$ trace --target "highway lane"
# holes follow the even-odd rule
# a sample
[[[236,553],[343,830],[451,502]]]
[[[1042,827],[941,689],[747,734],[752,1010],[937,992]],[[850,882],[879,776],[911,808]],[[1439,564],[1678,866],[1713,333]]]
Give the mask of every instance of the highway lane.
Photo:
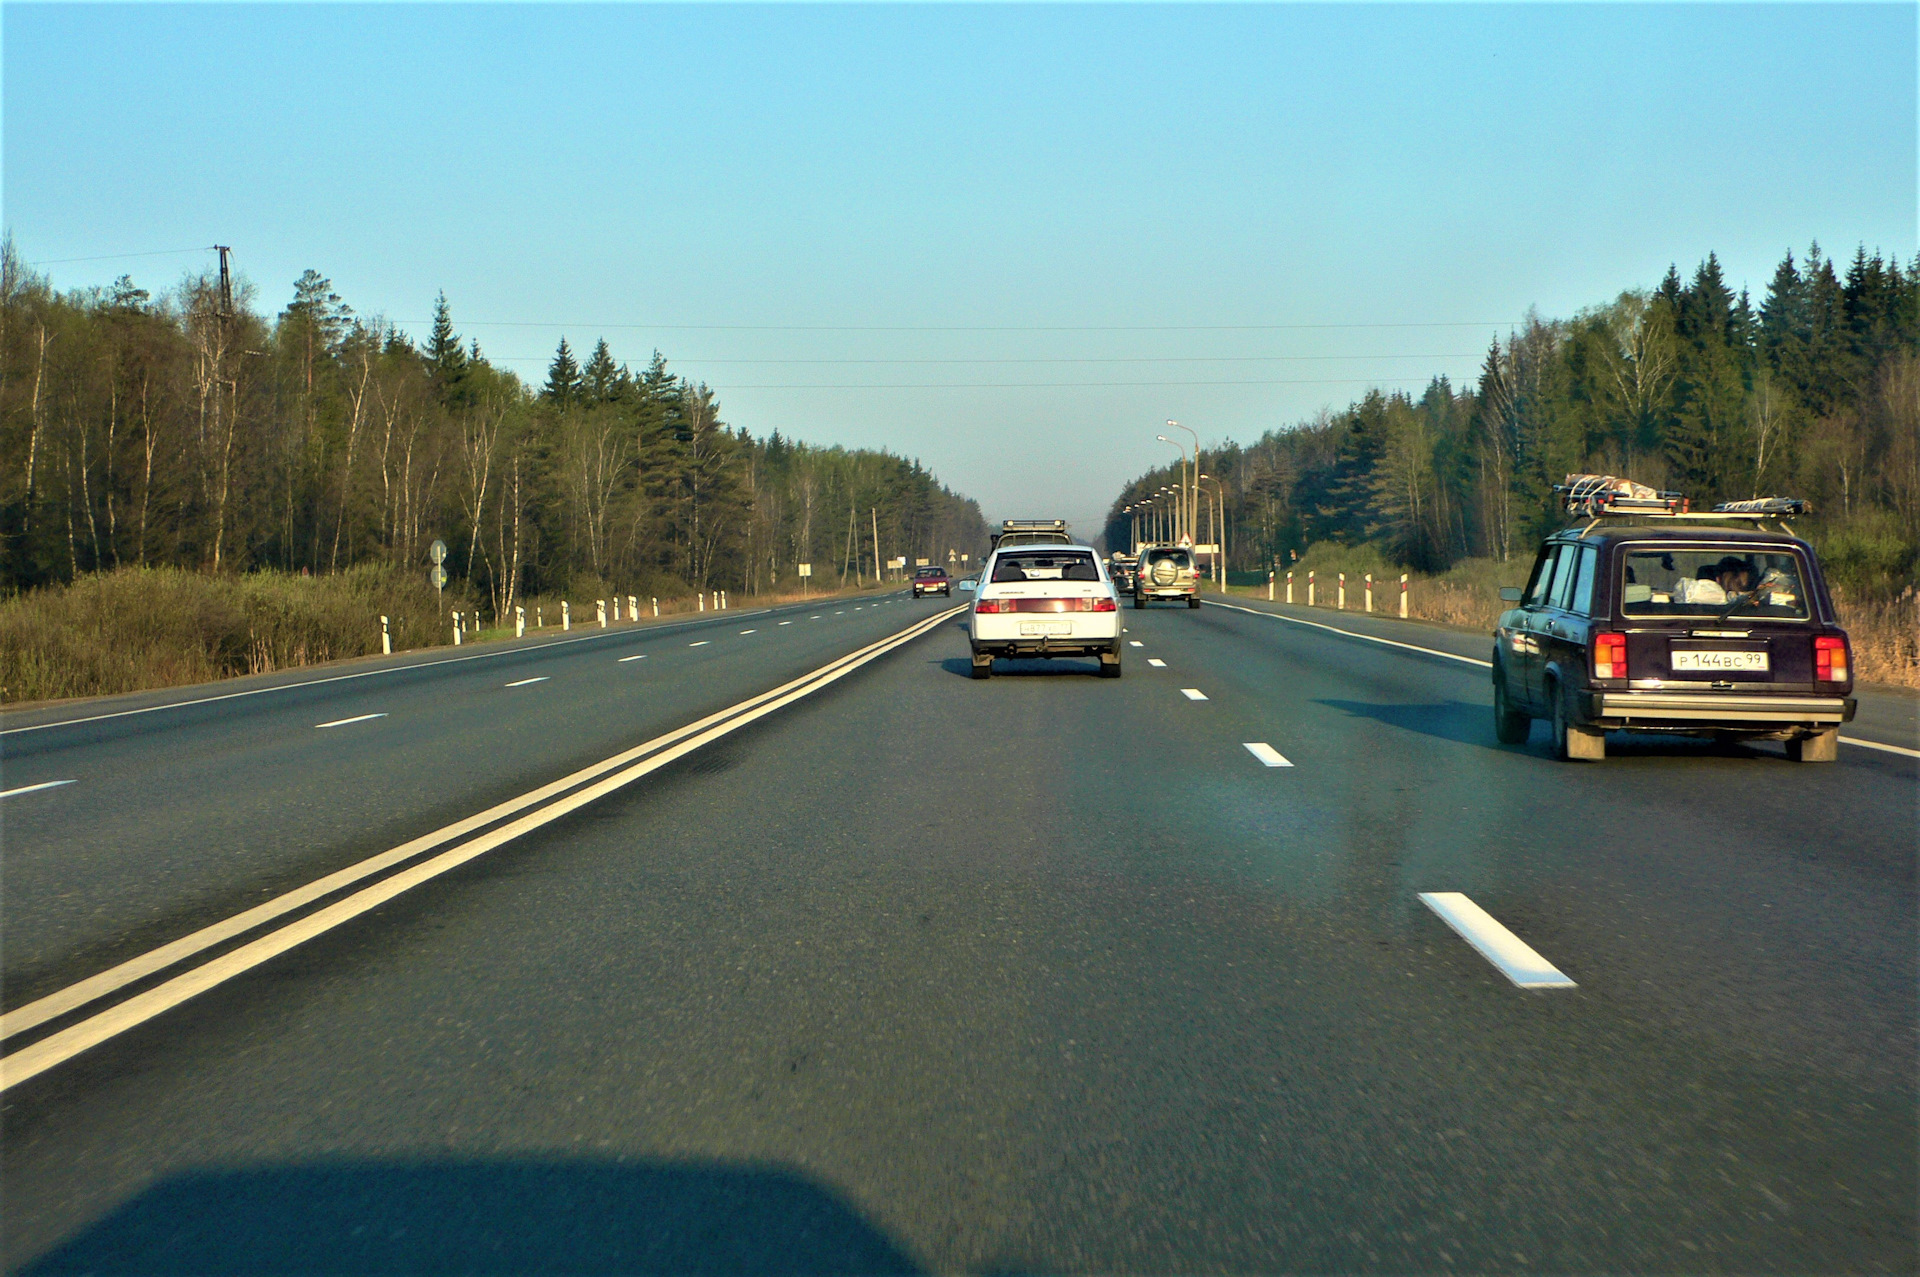
[[[810,1270],[1604,1270],[1909,1271],[1915,1243],[1913,763],[1849,752],[1833,767],[1792,767],[1767,751],[1633,744],[1597,768],[1491,743],[1484,670],[1221,609],[1128,611],[1127,677],[1116,683],[1035,662],[983,684],[966,679],[964,636],[951,625],[625,792],[427,886],[9,1094],[1,1111],[7,1266],[164,1269],[777,1267]],[[1518,991],[1417,901],[1431,890],[1463,890],[1578,982],[1572,991]],[[1246,743],[1267,742],[1294,766],[1264,767]]]
[[[67,780],[73,783],[4,800],[6,854],[0,925],[6,936],[4,999],[9,1008],[291,886],[407,840],[784,680],[902,625],[899,613],[933,608],[894,594],[764,611],[733,609],[692,620],[590,630],[456,652],[444,649],[367,665],[378,674],[329,668],[265,682],[274,692],[207,701],[237,689],[219,685],[0,716],[1,790]]]

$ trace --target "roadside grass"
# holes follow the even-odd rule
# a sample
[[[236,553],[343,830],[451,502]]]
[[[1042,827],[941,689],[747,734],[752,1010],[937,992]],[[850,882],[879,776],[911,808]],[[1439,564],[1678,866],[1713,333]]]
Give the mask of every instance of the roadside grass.
[[[69,585],[39,589],[0,601],[0,705],[167,688],[381,653],[380,616],[387,615],[394,652],[451,646],[452,620],[441,613],[473,606],[473,599],[451,591],[440,600],[421,572],[369,564],[321,577],[270,571],[217,576],[174,568],[127,568],[84,576]],[[732,597],[732,609],[877,593],[888,587]],[[528,630],[557,631],[561,623],[560,595],[527,600]],[[611,587],[584,599],[570,593],[574,629],[597,628],[597,598],[612,599]],[[658,598],[661,617],[700,614],[699,600],[691,592]],[[468,642],[513,638],[511,620],[462,637]],[[642,620],[652,620],[651,595],[641,596]],[[629,624],[623,594],[621,625]]]
[[[1895,598],[1875,599],[1835,586],[1833,592],[1837,614],[1852,643],[1857,681],[1920,689],[1920,595],[1911,584]],[[1497,595],[1502,586],[1523,586],[1532,558],[1508,560],[1467,559],[1442,574],[1409,573],[1408,619],[1489,634],[1505,607]],[[1364,574],[1374,572],[1374,613],[1397,618],[1400,567],[1389,562],[1374,548],[1315,545],[1292,567],[1295,605],[1306,605],[1309,570],[1316,574],[1316,609],[1337,610],[1339,572],[1347,573],[1347,612],[1364,612]],[[1234,586],[1230,593],[1264,599],[1267,586]],[[1286,568],[1276,578],[1275,600],[1285,601]]]

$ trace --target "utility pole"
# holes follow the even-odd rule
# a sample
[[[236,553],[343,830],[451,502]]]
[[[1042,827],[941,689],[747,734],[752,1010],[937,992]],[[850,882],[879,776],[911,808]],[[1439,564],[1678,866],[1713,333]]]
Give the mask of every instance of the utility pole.
[[[874,559],[876,566],[876,585],[880,582],[882,577],[880,551],[877,528],[877,507],[870,507],[870,515],[872,522],[874,553]]]
[[[233,315],[233,307],[230,268],[230,254],[232,250],[229,246],[214,245],[214,249],[219,255],[219,308],[217,312],[223,319],[230,319]]]

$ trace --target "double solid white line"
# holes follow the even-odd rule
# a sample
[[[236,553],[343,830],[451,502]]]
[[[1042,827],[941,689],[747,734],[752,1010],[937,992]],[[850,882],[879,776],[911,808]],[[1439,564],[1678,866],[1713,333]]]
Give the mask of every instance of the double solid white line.
[[[623,787],[705,745],[833,683],[854,670],[932,630],[963,609],[954,606],[781,685],[479,813],[288,892],[0,1016],[0,1040],[72,1013],[183,961],[402,864],[436,847],[479,833],[433,857],[363,887],[353,893],[0,1058],[0,1092],[25,1081],[422,884]]]

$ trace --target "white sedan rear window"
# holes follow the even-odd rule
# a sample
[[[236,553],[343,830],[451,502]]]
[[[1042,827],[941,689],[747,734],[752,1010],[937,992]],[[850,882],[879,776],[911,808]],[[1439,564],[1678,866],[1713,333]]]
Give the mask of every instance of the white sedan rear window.
[[[1090,551],[1056,551],[1036,549],[1001,554],[995,562],[993,583],[1013,583],[1037,580],[1063,580],[1096,582],[1101,580],[1097,563]]]

